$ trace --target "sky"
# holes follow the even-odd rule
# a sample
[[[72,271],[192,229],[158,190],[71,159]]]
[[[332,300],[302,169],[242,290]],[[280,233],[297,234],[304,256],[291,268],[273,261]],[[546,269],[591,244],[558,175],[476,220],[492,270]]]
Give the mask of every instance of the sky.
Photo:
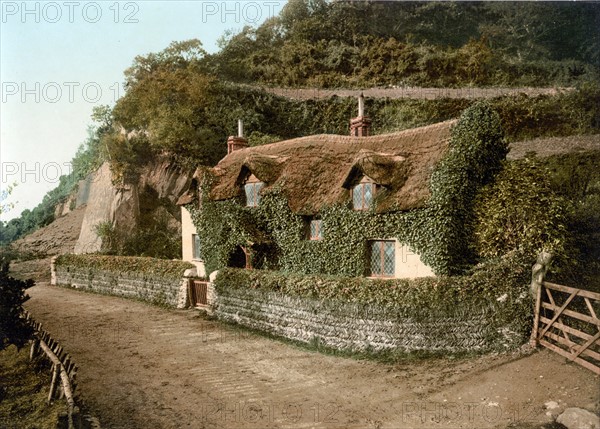
[[[13,203],[14,208],[2,214],[1,220],[6,221],[39,204],[46,193],[57,186],[59,176],[70,172],[70,161],[87,136],[87,129],[92,123],[90,115],[94,106],[111,105],[123,94],[124,70],[130,66],[136,56],[161,51],[172,42],[196,38],[202,41],[205,50],[211,53],[218,51],[217,40],[228,30],[240,30],[246,25],[256,26],[282,10],[287,0],[193,1],[111,1],[0,1],[0,76],[1,88],[0,121],[0,191],[5,191],[10,184],[17,184],[12,193],[2,204]]]

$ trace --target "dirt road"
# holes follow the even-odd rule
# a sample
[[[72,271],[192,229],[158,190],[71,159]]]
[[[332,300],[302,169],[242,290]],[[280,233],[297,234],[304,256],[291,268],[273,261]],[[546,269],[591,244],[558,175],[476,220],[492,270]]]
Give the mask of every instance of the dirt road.
[[[519,421],[519,427],[539,427],[539,423],[549,421],[543,403],[553,400],[564,406],[580,406],[597,410],[599,405],[598,377],[552,353],[546,351],[458,360],[442,359],[406,362],[393,365],[329,356],[301,349],[201,318],[195,310],[166,310],[134,301],[58,288],[41,283],[28,291],[32,298],[25,306],[69,351],[79,366],[79,388],[83,399],[105,428],[273,428],[277,427],[310,428],[502,428]]]

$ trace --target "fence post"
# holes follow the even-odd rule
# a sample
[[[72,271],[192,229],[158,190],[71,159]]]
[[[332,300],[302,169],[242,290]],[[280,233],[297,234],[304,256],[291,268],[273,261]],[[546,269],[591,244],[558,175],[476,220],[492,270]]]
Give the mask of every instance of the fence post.
[[[33,360],[37,353],[37,352],[39,341],[37,338],[34,338],[31,343],[30,356],[30,360]]]
[[[55,363],[52,367],[52,376],[49,394],[48,398],[48,402],[49,404],[52,400],[55,393],[59,375],[60,371],[60,366],[56,364]]]
[[[543,282],[553,258],[553,254],[548,252],[543,251],[538,255],[536,263],[532,266],[532,278],[530,288],[530,294],[535,299],[534,304],[534,324],[530,339],[530,345],[537,348],[538,342],[538,336],[539,322]]]

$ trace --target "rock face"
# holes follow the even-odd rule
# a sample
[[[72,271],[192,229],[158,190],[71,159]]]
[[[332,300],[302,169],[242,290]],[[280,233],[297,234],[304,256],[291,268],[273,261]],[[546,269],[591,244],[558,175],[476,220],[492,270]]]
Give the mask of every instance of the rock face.
[[[46,255],[51,256],[64,253],[72,253],[80,235],[82,222],[86,211],[85,205],[70,211],[65,215],[56,218],[55,221],[45,227],[41,228],[26,236],[14,242],[12,246],[22,252],[35,254],[39,256]]]
[[[183,171],[176,167],[166,158],[159,158],[150,163],[143,168],[137,183],[115,186],[112,182],[112,176],[109,163],[104,163],[98,170],[88,177],[80,187],[81,196],[78,195],[77,204],[82,200],[87,200],[87,205],[78,240],[74,250],[75,253],[93,253],[101,250],[103,245],[102,240],[97,233],[97,226],[102,223],[110,223],[116,234],[126,235],[134,231],[140,224],[141,218],[145,222],[152,218],[153,212],[164,214],[165,210],[172,218],[173,223],[180,223],[179,209],[176,205],[178,198],[189,187],[193,172]]]
[[[90,175],[86,181],[90,183],[88,203],[83,220],[78,241],[74,250],[75,253],[93,253],[101,250],[102,245],[102,241],[98,236],[96,232],[96,227],[103,222],[115,223],[115,206],[119,206],[119,203],[129,199],[126,190],[121,191],[112,185],[112,177],[109,164],[106,162],[96,171]],[[137,212],[132,209],[131,216],[137,216]]]
[[[568,408],[557,418],[557,422],[563,425],[569,429],[600,429],[600,417],[584,409],[576,408]]]

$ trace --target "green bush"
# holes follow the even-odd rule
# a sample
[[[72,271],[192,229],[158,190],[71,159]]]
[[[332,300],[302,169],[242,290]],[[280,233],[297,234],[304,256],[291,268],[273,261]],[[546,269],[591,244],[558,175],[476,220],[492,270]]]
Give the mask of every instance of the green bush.
[[[537,160],[549,173],[548,178],[551,188],[561,197],[569,201],[572,208],[568,213],[567,226],[572,257],[568,264],[561,267],[560,273],[551,272],[555,281],[600,291],[600,231],[598,227],[600,223],[600,171],[597,167],[600,163],[600,151],[588,151],[583,152],[564,154]]]
[[[9,266],[10,260],[7,255],[3,254],[0,258],[0,352],[12,344],[20,348],[27,344],[33,333],[32,326],[25,321],[23,305],[30,297],[24,291],[34,285],[32,278],[25,281],[16,279],[9,275]]]
[[[549,178],[549,171],[534,158],[528,158],[506,163],[505,167],[493,183],[483,189],[476,202],[475,209],[477,220],[475,228],[475,241],[478,253],[484,257],[497,257],[516,250],[523,253],[533,260],[542,251],[549,251],[563,258],[567,258],[566,247],[568,234],[567,227],[567,218],[569,211],[569,205],[567,201],[552,190]]]

